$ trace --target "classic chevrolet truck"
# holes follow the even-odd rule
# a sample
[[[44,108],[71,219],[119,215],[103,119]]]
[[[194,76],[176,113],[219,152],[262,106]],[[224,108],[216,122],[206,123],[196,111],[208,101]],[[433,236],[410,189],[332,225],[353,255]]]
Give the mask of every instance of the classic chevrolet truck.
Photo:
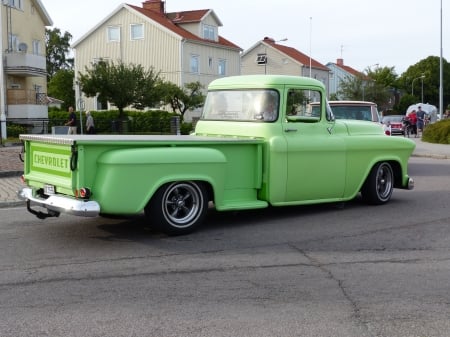
[[[221,78],[210,83],[201,118],[191,135],[156,136],[134,135],[20,135],[24,145],[24,186],[18,194],[27,202],[27,209],[41,219],[63,213],[89,217],[106,214],[130,215],[144,212],[149,223],[169,235],[187,234],[197,228],[205,218],[208,208],[214,207],[219,211],[254,209],[272,206],[299,205],[348,201],[359,195],[369,204],[384,204],[390,200],[394,188],[413,189],[413,181],[407,173],[408,160],[414,149],[414,142],[404,137],[385,137],[381,126],[370,122],[336,119],[327,103],[324,84],[316,80],[297,76],[253,75]],[[312,102],[318,102],[320,109],[311,109]]]

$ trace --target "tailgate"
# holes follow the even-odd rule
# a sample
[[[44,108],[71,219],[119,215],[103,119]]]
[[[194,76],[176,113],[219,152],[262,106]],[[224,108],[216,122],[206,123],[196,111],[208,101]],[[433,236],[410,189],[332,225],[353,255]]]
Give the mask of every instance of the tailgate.
[[[24,142],[25,155],[24,178],[29,186],[39,189],[44,189],[44,194],[64,193],[62,194],[73,195],[74,174],[73,173],[76,167],[77,155],[74,145],[70,142],[58,142],[52,143],[46,142],[42,142],[38,140],[28,140],[24,137],[21,137]]]

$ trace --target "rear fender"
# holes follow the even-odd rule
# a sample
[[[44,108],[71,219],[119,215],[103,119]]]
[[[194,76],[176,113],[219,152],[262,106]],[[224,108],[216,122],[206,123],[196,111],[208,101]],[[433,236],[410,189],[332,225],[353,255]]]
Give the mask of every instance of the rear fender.
[[[190,180],[203,181],[211,185],[213,192],[224,190],[227,159],[223,153],[217,149],[198,147],[157,147],[152,148],[140,148],[113,150],[103,154],[97,160],[98,169],[93,190],[93,198],[99,202],[103,213],[126,213],[130,214],[140,212],[145,206],[157,189],[166,183],[174,181]]]

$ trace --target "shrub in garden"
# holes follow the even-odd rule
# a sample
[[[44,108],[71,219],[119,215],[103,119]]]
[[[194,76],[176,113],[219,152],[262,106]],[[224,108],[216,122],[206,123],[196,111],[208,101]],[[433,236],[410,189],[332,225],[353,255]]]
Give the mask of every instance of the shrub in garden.
[[[429,125],[425,128],[422,136],[422,140],[431,143],[450,144],[450,119],[445,119]]]

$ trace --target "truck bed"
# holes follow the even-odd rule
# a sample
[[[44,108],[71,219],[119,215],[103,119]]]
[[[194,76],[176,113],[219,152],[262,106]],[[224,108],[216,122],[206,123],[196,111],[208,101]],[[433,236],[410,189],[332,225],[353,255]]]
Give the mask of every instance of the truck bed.
[[[147,142],[155,144],[181,143],[186,145],[192,143],[222,143],[226,142],[241,143],[263,143],[263,140],[250,137],[234,137],[228,136],[218,137],[186,135],[46,135],[24,134],[19,136],[21,140],[42,142],[45,143],[67,145],[72,145],[76,143],[82,144],[94,142],[99,144],[104,143],[116,143],[114,144],[125,143],[130,144],[137,143],[142,144]]]

